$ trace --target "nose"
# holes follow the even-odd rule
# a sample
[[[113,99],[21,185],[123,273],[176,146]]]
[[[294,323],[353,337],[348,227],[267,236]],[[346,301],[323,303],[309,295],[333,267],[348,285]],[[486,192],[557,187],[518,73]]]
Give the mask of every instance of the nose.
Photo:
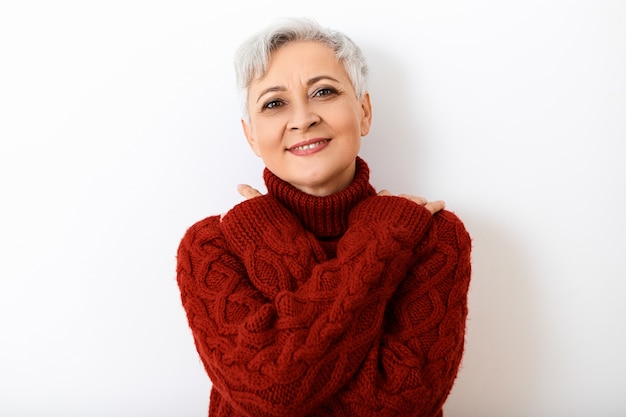
[[[288,126],[289,130],[293,131],[306,130],[320,123],[321,118],[317,112],[307,103],[294,103],[292,106],[292,111]]]

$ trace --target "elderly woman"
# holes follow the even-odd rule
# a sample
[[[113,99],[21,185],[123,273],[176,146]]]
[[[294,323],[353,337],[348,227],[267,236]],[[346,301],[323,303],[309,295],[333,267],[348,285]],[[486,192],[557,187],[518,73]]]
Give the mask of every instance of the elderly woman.
[[[236,54],[237,77],[244,101],[242,126],[249,145],[265,164],[263,175],[268,192],[263,195],[245,185],[239,191],[246,199],[222,216],[210,216],[190,227],[179,245],[177,275],[181,298],[199,355],[212,384],[208,416],[442,416],[442,408],[456,377],[463,353],[470,268],[471,239],[461,221],[439,201],[430,202],[408,195],[394,196],[371,187],[367,163],[358,156],[362,137],[368,134],[373,114],[367,87],[367,67],[360,49],[344,34],[324,28],[308,19],[287,19],[248,39]]]

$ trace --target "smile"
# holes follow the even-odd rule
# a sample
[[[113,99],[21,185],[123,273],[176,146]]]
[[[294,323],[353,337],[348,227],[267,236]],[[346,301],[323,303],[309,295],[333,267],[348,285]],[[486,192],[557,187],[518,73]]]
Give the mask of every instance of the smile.
[[[308,150],[313,149],[321,145],[325,144],[329,142],[329,139],[319,141],[298,146],[293,147],[288,150],[293,151],[304,151]]]
[[[304,157],[322,152],[328,145],[331,141],[331,138],[311,138],[311,139],[298,143],[291,147],[286,150],[295,156]]]
[[[307,143],[303,145],[301,145],[295,146],[286,150],[291,151],[308,151],[309,149],[313,149],[319,147],[317,146],[323,145],[331,141],[329,140],[331,139],[322,139],[322,140],[315,142]]]

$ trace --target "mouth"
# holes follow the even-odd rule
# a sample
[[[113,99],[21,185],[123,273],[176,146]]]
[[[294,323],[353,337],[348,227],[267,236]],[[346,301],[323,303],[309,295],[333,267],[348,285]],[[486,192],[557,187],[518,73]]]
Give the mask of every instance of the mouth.
[[[312,150],[327,144],[331,139],[321,139],[317,138],[319,139],[314,139],[299,143],[287,149],[288,151],[295,152],[304,152]]]

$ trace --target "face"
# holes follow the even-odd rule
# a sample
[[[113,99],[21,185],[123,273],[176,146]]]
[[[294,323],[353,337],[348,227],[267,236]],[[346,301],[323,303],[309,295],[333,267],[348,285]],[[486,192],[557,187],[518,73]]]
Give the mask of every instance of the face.
[[[331,48],[317,42],[308,41],[290,43],[273,52],[267,72],[263,77],[252,82],[248,91],[249,124],[242,120],[245,136],[256,155],[262,158],[267,168],[277,176],[305,193],[318,196],[329,195],[340,191],[351,183],[355,172],[355,159],[360,149],[361,137],[368,133],[371,125],[371,108],[369,94],[365,94],[362,100],[358,99],[342,63],[337,61]]]

